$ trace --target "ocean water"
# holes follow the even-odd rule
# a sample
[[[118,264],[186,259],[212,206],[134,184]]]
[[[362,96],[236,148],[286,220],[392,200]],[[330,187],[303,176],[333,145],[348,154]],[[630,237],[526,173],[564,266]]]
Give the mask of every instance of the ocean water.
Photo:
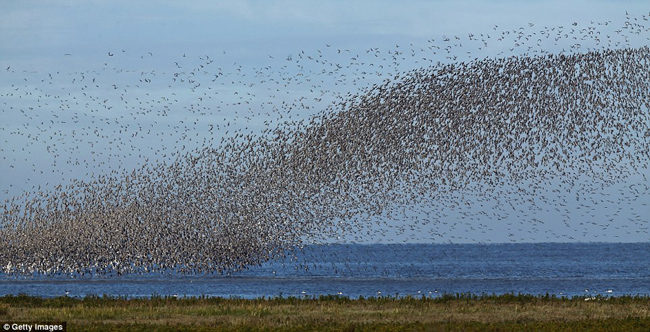
[[[167,296],[212,296],[250,298],[283,296],[308,297],[323,295],[340,295],[355,298],[362,296],[439,296],[446,293],[503,294],[507,293],[548,294],[559,296],[608,296],[637,295],[650,296],[650,242],[644,243],[569,243],[471,244],[380,244],[364,245],[356,244],[311,246],[296,254],[228,275],[184,275],[155,273],[140,275],[112,275],[88,277],[82,279],[59,276],[20,277],[0,275],[0,295],[23,293],[41,297],[101,295],[134,297]]]

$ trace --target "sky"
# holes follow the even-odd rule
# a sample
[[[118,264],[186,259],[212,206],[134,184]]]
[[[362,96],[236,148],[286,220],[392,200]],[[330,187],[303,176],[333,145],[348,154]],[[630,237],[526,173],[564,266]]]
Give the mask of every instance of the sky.
[[[288,120],[303,119],[327,109],[328,103],[340,96],[360,91],[397,73],[441,62],[468,61],[484,57],[502,57],[526,53],[526,48],[515,44],[512,37],[520,31],[539,34],[541,45],[531,44],[527,52],[570,52],[577,42],[568,36],[557,42],[541,37],[542,31],[596,28],[611,37],[614,47],[649,45],[647,28],[624,38],[615,30],[627,21],[642,22],[650,15],[650,4],[646,1],[259,1],[110,1],[1,1],[0,12],[0,200],[11,199],[26,191],[45,190],[74,179],[88,179],[94,175],[135,168],[143,163],[170,160],[179,152],[217,143],[236,133],[256,133]],[[641,195],[630,199],[625,206],[604,204],[586,214],[576,208],[569,217],[576,222],[567,227],[559,214],[543,213],[544,224],[521,224],[516,219],[485,225],[476,206],[468,222],[460,209],[444,211],[444,221],[436,225],[442,235],[432,240],[440,242],[521,242],[578,241],[634,242],[650,240],[647,180],[635,176],[620,186],[639,185]],[[381,239],[429,241],[403,225],[382,235]],[[581,226],[608,209],[624,209],[612,223]],[[581,41],[581,50],[597,45],[592,41]],[[398,62],[389,60],[397,53]]]

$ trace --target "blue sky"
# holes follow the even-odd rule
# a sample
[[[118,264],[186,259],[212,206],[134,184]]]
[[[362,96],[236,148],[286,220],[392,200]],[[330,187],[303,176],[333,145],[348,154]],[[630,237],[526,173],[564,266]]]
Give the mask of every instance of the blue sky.
[[[346,46],[366,41],[367,45],[380,46],[384,43],[426,39],[450,35],[487,32],[496,24],[505,29],[516,29],[535,22],[538,26],[568,25],[574,22],[607,21],[613,18],[623,19],[626,11],[630,13],[647,14],[649,5],[643,1],[361,1],[190,1],[180,3],[176,1],[6,1],[2,3],[1,39],[4,62],[33,61],[59,57],[61,52],[74,54],[79,57],[103,56],[107,50],[124,49],[141,51],[200,50],[230,50],[235,52],[242,48],[260,56],[270,53],[331,43]]]
[[[146,160],[168,160],[175,151],[218,142],[220,138],[238,132],[257,132],[286,120],[303,118],[325,109],[328,101],[385,79],[390,74],[424,66],[440,61],[469,61],[475,57],[506,56],[523,50],[510,51],[514,43],[512,37],[519,30],[540,35],[549,29],[586,29],[592,26],[622,43],[623,39],[615,32],[630,16],[640,22],[650,15],[650,3],[645,1],[472,1],[4,1],[0,3],[0,139],[2,163],[0,167],[0,199],[10,198],[30,189],[48,188],[71,179],[136,167]],[[576,226],[590,221],[577,210],[571,213],[577,224],[566,228],[559,215],[546,214],[544,225],[518,224],[516,220],[480,227],[481,221],[458,223],[462,210],[446,212],[445,222],[459,226],[438,225],[445,234],[438,240],[445,242],[452,235],[455,242],[509,242],[513,237],[522,241],[648,241],[649,235],[642,222],[649,223],[650,208],[641,202],[650,200],[647,192],[632,203],[616,223],[606,227]],[[200,68],[206,74],[195,80],[203,85],[196,87],[168,79],[177,71],[189,78],[189,68]],[[555,44],[545,37],[540,47],[549,52],[568,50],[577,42],[568,37]],[[633,47],[648,45],[648,29],[623,41]],[[400,62],[381,61],[396,51],[403,52]],[[289,113],[281,107],[282,101],[298,105]],[[470,35],[489,37],[487,44],[471,39]],[[418,235],[385,235],[398,240]],[[147,109],[127,108],[144,101]],[[337,63],[342,67],[334,76],[326,74],[334,70]],[[630,184],[641,183],[641,178],[632,178]],[[278,90],[278,82],[289,83]],[[209,131],[210,126],[221,128],[215,132]],[[208,79],[219,74],[217,82]],[[440,51],[449,46],[450,54]]]

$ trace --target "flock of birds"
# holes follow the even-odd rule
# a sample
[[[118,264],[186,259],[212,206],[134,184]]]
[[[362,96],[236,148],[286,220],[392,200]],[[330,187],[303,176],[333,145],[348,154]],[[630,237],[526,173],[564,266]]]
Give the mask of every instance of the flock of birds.
[[[612,36],[600,31],[612,22],[594,23],[581,30],[576,22],[569,27],[505,30],[495,37],[485,34],[429,40],[428,46],[389,50],[368,49],[364,57],[327,45],[328,50],[287,56],[281,69],[233,67],[231,71],[215,68],[215,57],[200,56],[200,63],[177,61],[171,71],[117,69],[108,59],[100,69],[67,74],[30,72],[2,95],[4,111],[26,120],[3,128],[10,136],[23,137],[28,151],[32,145],[55,157],[52,165],[33,165],[35,173],[61,170],[60,155],[68,155],[65,166],[79,176],[61,184],[38,187],[6,200],[0,210],[0,265],[6,274],[87,274],[174,271],[182,273],[228,273],[281,257],[308,244],[371,238],[392,227],[403,233],[425,229],[433,240],[446,237],[434,225],[447,222],[446,211],[465,208],[479,227],[487,229],[517,210],[522,225],[542,228],[539,211],[559,214],[571,228],[570,209],[590,210],[605,202],[622,207],[604,217],[613,221],[629,201],[646,194],[650,139],[650,47],[631,47],[628,39],[647,36],[646,16],[629,18]],[[486,48],[495,38],[506,53],[479,59],[463,49],[462,42]],[[648,216],[639,214],[627,221],[648,235]],[[570,41],[570,49],[555,53],[544,50],[552,42]],[[107,53],[111,60],[128,54],[124,50]],[[347,65],[328,60],[342,56],[351,57]],[[444,58],[436,62],[425,55],[440,52]],[[619,185],[620,195],[600,194]],[[309,93],[294,92],[297,86],[309,86]],[[14,165],[4,149],[4,164]],[[569,194],[578,205],[566,206]],[[401,61],[409,62],[410,70],[399,66]],[[267,99],[256,94],[262,90],[268,92]],[[643,179],[623,186],[629,178]],[[137,58],[154,58],[153,52]],[[591,227],[608,227],[595,221]],[[362,86],[350,93],[350,85]],[[335,87],[321,88],[328,81]]]

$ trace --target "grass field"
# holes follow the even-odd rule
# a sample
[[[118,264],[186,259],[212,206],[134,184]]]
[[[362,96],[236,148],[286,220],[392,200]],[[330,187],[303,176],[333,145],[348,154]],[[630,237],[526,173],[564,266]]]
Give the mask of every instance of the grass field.
[[[101,297],[71,298],[67,297],[41,298],[22,295],[0,297],[0,322],[66,322],[68,331],[295,331],[400,331],[404,330],[423,331],[650,331],[650,297],[632,297],[560,298],[549,296],[515,295],[482,295],[456,294],[433,298],[392,298],[388,297],[351,299],[343,297],[329,296],[314,298],[231,299],[202,297],[185,298],[159,297],[136,299]]]

